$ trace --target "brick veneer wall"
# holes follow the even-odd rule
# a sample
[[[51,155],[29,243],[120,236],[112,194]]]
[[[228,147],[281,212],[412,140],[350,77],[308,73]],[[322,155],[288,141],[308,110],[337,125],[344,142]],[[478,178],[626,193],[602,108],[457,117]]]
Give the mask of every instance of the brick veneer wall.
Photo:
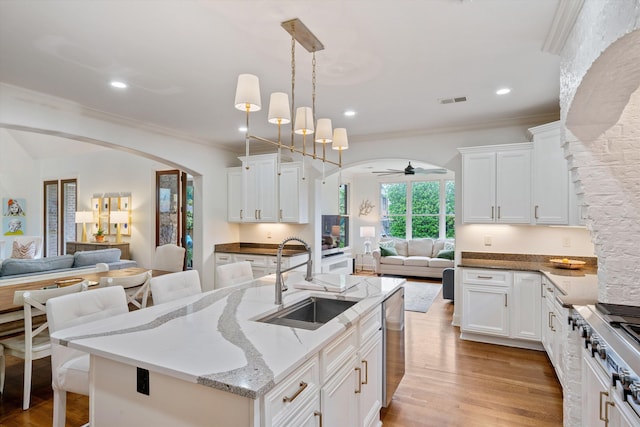
[[[577,190],[585,207],[587,226],[591,232],[598,261],[599,301],[640,305],[640,182],[640,82],[640,0],[586,0],[570,36],[561,54],[560,96],[561,118],[566,127],[564,135],[566,153]],[[576,337],[566,336],[563,352],[566,378],[564,391],[564,426],[581,426],[580,351],[573,341]]]

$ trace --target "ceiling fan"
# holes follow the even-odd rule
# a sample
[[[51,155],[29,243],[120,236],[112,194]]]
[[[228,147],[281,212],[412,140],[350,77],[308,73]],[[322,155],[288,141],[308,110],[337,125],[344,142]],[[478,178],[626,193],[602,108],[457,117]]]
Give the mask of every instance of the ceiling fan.
[[[371,171],[379,176],[398,175],[402,174],[406,175],[425,174],[443,174],[447,173],[447,170],[443,168],[430,168],[426,169],[420,167],[414,168],[409,161],[407,168],[403,169],[387,169],[383,171]]]

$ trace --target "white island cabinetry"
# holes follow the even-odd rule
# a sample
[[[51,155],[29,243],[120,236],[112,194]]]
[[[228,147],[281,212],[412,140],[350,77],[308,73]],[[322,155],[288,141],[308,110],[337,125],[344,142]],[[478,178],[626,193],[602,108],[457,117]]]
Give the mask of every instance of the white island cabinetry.
[[[356,278],[356,285],[341,294],[296,289],[294,284],[304,276],[295,272],[286,276],[289,289],[284,296],[284,306],[290,305],[314,295],[330,298],[351,299],[358,302],[316,330],[300,329],[255,321],[277,309],[273,302],[274,280],[258,280],[231,288],[212,291],[56,332],[52,337],[52,342],[91,353],[90,422],[93,427],[120,425],[240,426],[253,427],[341,425],[372,427],[381,425],[379,415],[381,404],[381,303],[404,283],[404,279],[384,278]],[[321,276],[317,285],[344,278]]]

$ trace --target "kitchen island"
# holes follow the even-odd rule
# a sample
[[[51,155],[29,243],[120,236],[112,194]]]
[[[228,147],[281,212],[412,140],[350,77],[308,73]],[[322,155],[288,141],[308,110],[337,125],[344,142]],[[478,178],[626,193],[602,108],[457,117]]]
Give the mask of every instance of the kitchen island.
[[[277,311],[279,307],[274,304],[274,276],[267,276],[245,285],[213,291],[57,332],[51,336],[54,342],[91,353],[90,421],[92,426],[127,425],[190,425],[251,426],[294,425],[304,419],[296,416],[320,414],[320,395],[324,396],[322,410],[326,411],[324,400],[330,401],[331,393],[344,383],[354,390],[362,389],[363,367],[353,367],[365,341],[379,333],[380,305],[385,298],[403,285],[405,279],[343,276],[357,283],[342,294],[298,289],[294,285],[303,281],[302,275],[293,272],[285,279],[290,290],[284,293],[283,305],[288,306],[313,295],[356,301],[355,305],[314,331],[256,322],[261,318]],[[317,275],[313,282],[321,284],[329,275]],[[378,370],[370,374],[372,379],[379,378]],[[380,396],[379,390],[374,390],[372,396]],[[333,275],[332,280],[340,280],[340,276]],[[340,373],[349,374],[343,380]],[[302,413],[307,407],[313,410]]]

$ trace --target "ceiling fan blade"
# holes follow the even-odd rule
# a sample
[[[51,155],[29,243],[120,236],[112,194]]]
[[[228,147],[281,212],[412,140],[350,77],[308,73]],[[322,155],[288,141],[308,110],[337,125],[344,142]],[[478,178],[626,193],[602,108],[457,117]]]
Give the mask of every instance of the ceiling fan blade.
[[[386,169],[388,170],[380,171],[372,171],[372,173],[381,174],[393,174],[404,173],[404,171],[403,170],[391,169]]]
[[[427,169],[423,168],[415,168],[414,171],[415,173],[426,174],[443,174],[447,173],[447,170],[443,168],[431,168]]]

